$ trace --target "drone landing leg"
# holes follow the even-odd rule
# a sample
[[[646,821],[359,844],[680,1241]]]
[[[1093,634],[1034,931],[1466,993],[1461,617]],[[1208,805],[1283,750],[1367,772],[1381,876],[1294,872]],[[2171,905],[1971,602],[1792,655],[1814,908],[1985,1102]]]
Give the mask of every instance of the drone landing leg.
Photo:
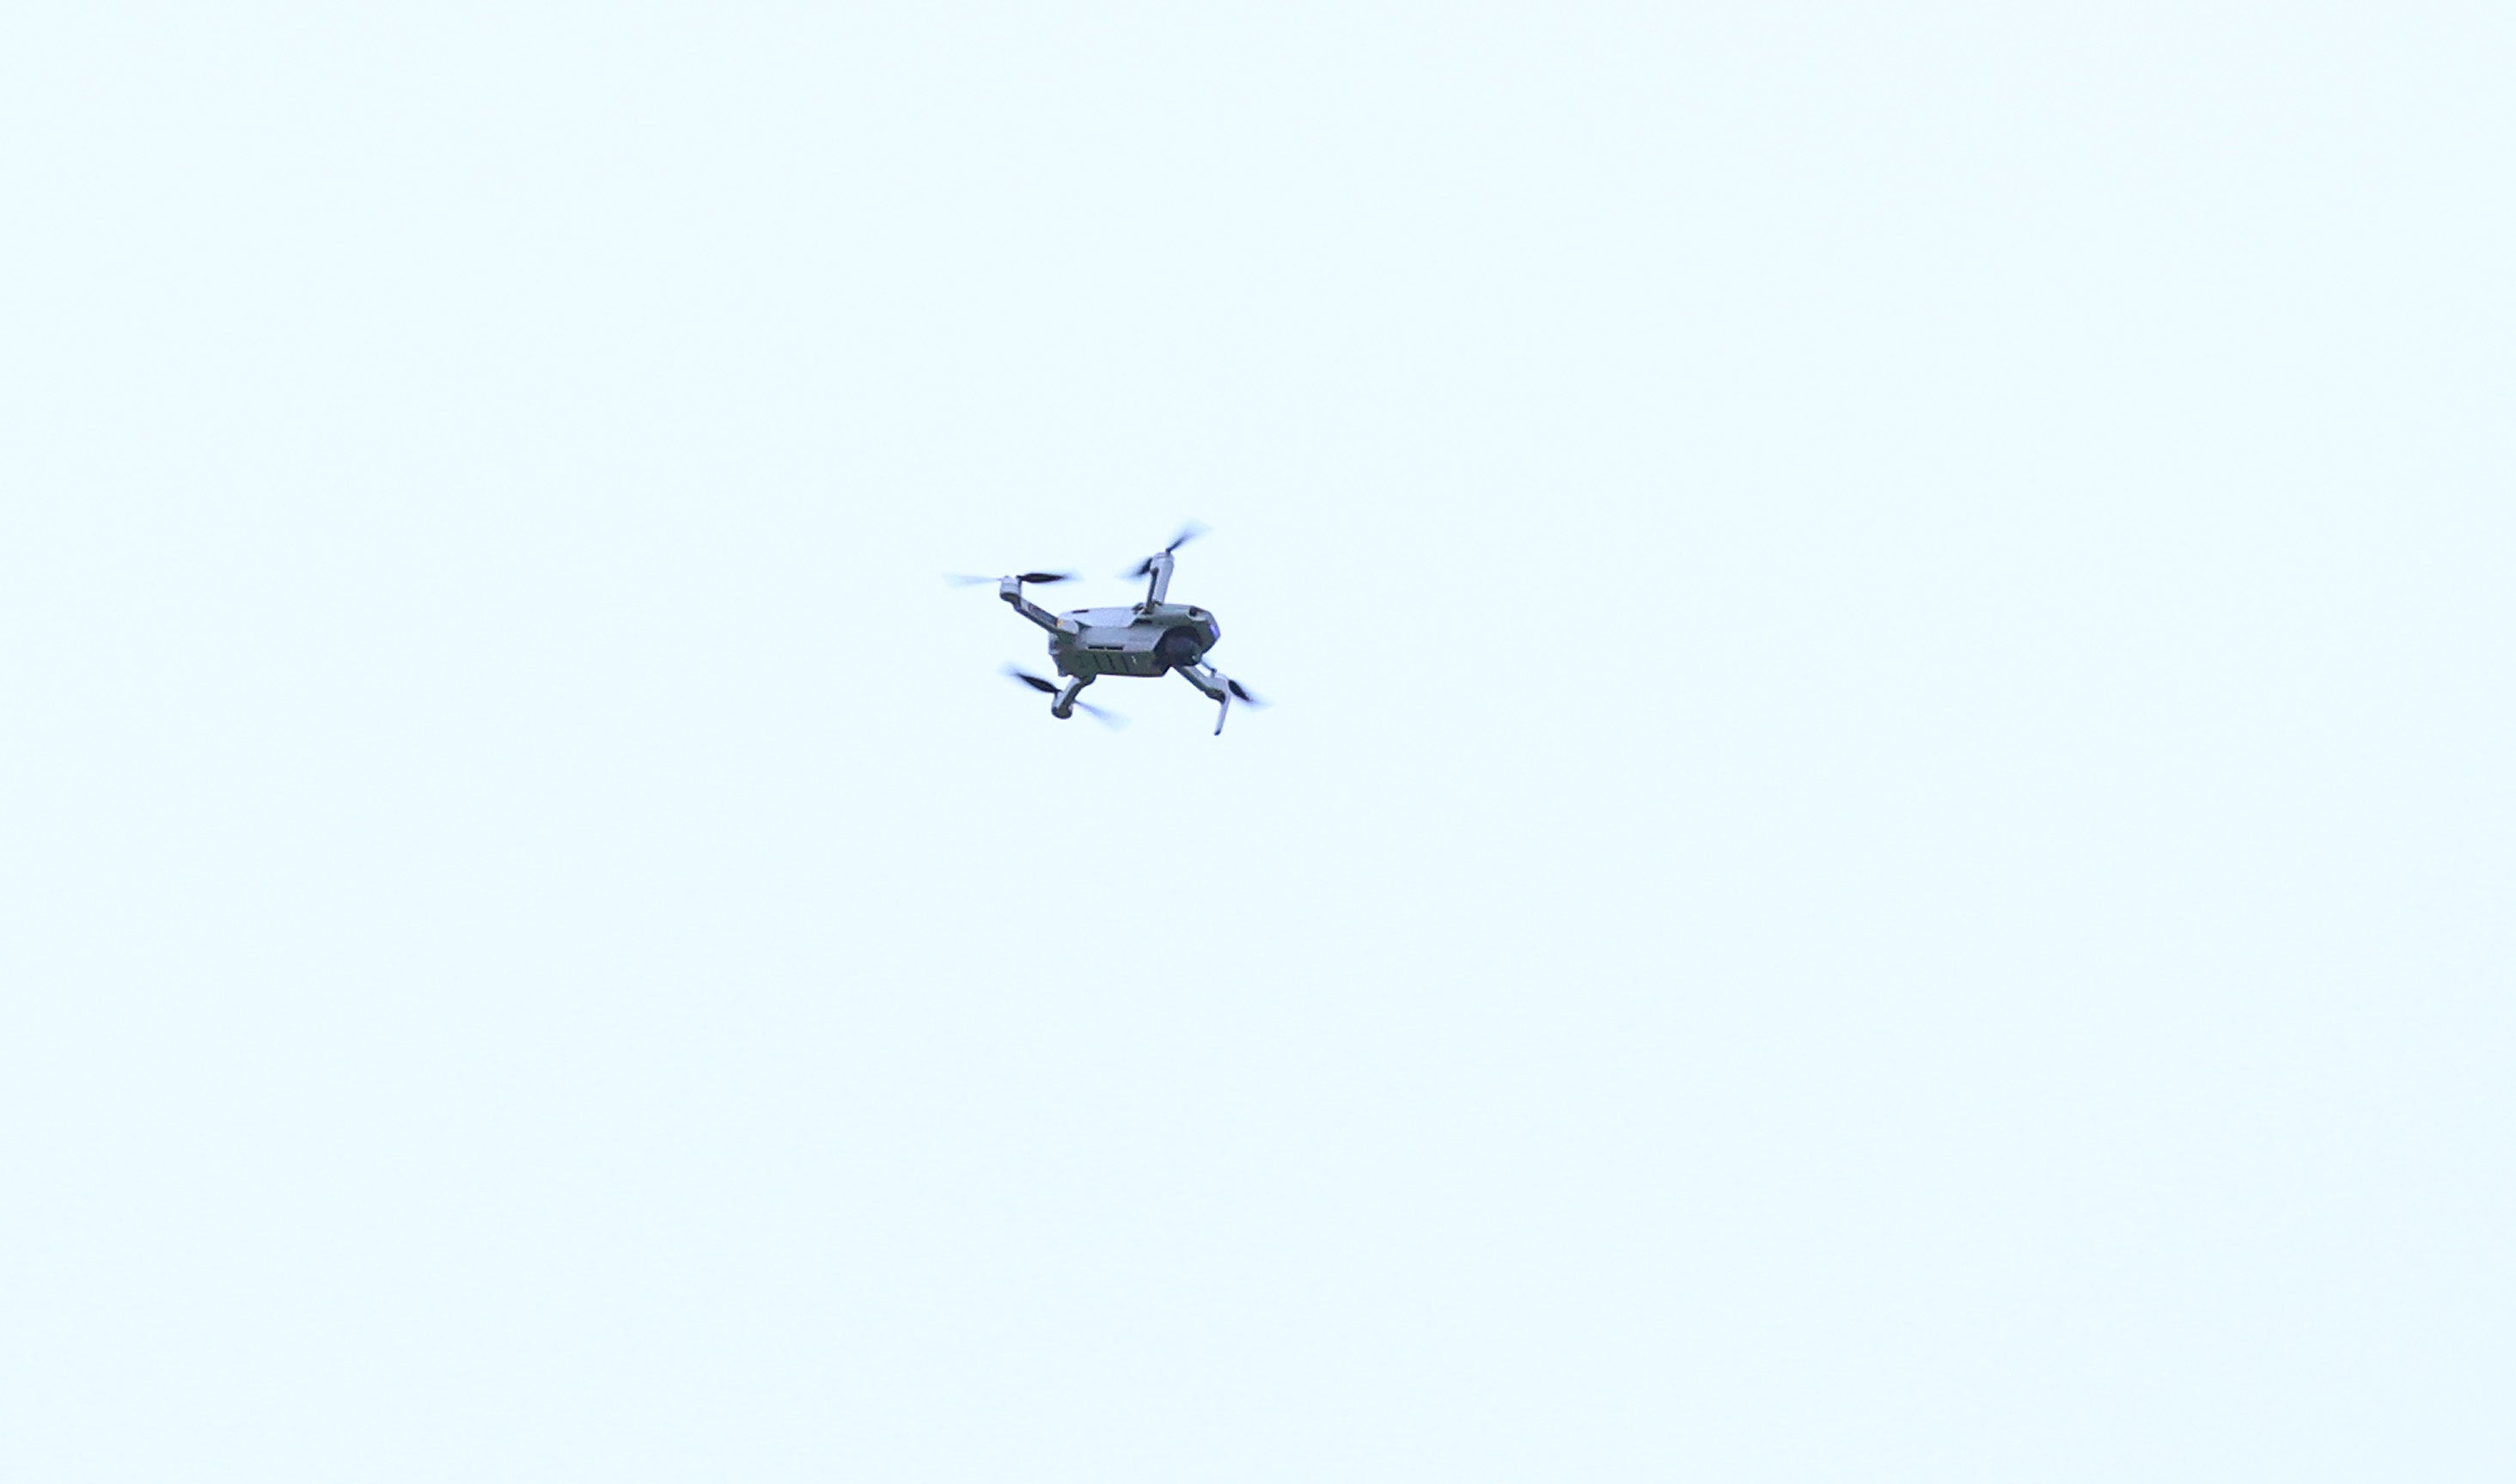
[[[1091,683],[1095,676],[1071,676],[1052,706],[1052,714],[1059,719],[1070,719],[1077,698],[1082,690]]]

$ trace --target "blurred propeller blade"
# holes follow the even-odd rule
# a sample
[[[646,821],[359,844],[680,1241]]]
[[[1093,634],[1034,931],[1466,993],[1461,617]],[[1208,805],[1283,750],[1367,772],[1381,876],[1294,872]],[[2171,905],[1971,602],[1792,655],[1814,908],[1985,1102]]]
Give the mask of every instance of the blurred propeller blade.
[[[1023,671],[1008,663],[1001,668],[1004,674],[1030,687],[1039,692],[1053,696],[1061,693],[1063,687],[1051,680]],[[1084,712],[1113,731],[1128,726],[1128,718],[1096,705],[1078,700],[1074,704],[1074,709]]]
[[[1250,706],[1264,708],[1269,702],[1250,692],[1239,681],[1227,679],[1226,687],[1234,698]]]
[[[1069,580],[1073,573],[1034,572],[1012,574],[1017,581],[1027,584],[1045,584]],[[959,573],[946,573],[944,578],[948,584],[959,586],[993,584],[1002,581],[1000,577]]]
[[[1162,550],[1163,554],[1173,553],[1181,546],[1200,535],[1207,532],[1208,528],[1193,520],[1187,524]],[[1153,559],[1149,557],[1125,575],[1132,577],[1144,577],[1153,572]]]

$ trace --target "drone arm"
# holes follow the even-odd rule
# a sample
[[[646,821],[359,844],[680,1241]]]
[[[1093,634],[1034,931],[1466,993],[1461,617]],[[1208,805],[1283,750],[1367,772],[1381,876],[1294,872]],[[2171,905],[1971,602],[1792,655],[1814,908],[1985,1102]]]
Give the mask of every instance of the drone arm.
[[[1148,559],[1145,565],[1145,572],[1150,577],[1148,593],[1139,611],[1150,613],[1165,601],[1174,564],[1172,552],[1166,550]]]
[[[1210,699],[1222,700],[1228,697],[1226,676],[1200,661],[1173,665],[1175,672]]]
[[[1009,576],[1000,581],[999,596],[1027,619],[1039,626],[1052,632],[1060,631],[1060,621],[1045,610],[1027,600],[1023,591],[1023,585],[1017,578]]]
[[[1200,662],[1174,665],[1174,671],[1208,698],[1217,701],[1219,705],[1215,734],[1219,736],[1229,712],[1232,697],[1229,679],[1211,667]]]

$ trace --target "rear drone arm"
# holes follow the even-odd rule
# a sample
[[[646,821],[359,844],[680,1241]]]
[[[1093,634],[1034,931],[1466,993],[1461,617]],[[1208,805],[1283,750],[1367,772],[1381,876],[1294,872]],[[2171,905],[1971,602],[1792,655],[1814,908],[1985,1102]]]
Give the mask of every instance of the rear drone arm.
[[[1140,574],[1149,576],[1150,580],[1146,599],[1137,607],[1140,613],[1151,613],[1165,601],[1169,583],[1174,568],[1174,556],[1168,549],[1148,559],[1140,570]]]
[[[1006,576],[1000,580],[999,597],[1029,621],[1052,632],[1059,632],[1062,627],[1059,619],[1047,611],[1032,603],[1024,594],[1022,581],[1016,576]]]

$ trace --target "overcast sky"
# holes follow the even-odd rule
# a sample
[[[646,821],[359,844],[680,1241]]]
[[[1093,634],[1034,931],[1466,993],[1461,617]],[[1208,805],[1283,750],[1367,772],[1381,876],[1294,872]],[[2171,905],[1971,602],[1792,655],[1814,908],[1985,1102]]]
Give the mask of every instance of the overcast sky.
[[[405,1481],[2499,1480],[2516,1475],[2516,32],[2495,5],[15,5],[0,52],[0,1477],[27,1484]],[[1038,631],[942,572],[1072,568],[1059,607],[1126,601],[1120,572],[1195,518],[1173,593],[1221,616],[1217,664],[1276,703],[1229,722],[1179,680],[1104,682],[1125,731],[1057,720],[998,666],[1047,667]]]

